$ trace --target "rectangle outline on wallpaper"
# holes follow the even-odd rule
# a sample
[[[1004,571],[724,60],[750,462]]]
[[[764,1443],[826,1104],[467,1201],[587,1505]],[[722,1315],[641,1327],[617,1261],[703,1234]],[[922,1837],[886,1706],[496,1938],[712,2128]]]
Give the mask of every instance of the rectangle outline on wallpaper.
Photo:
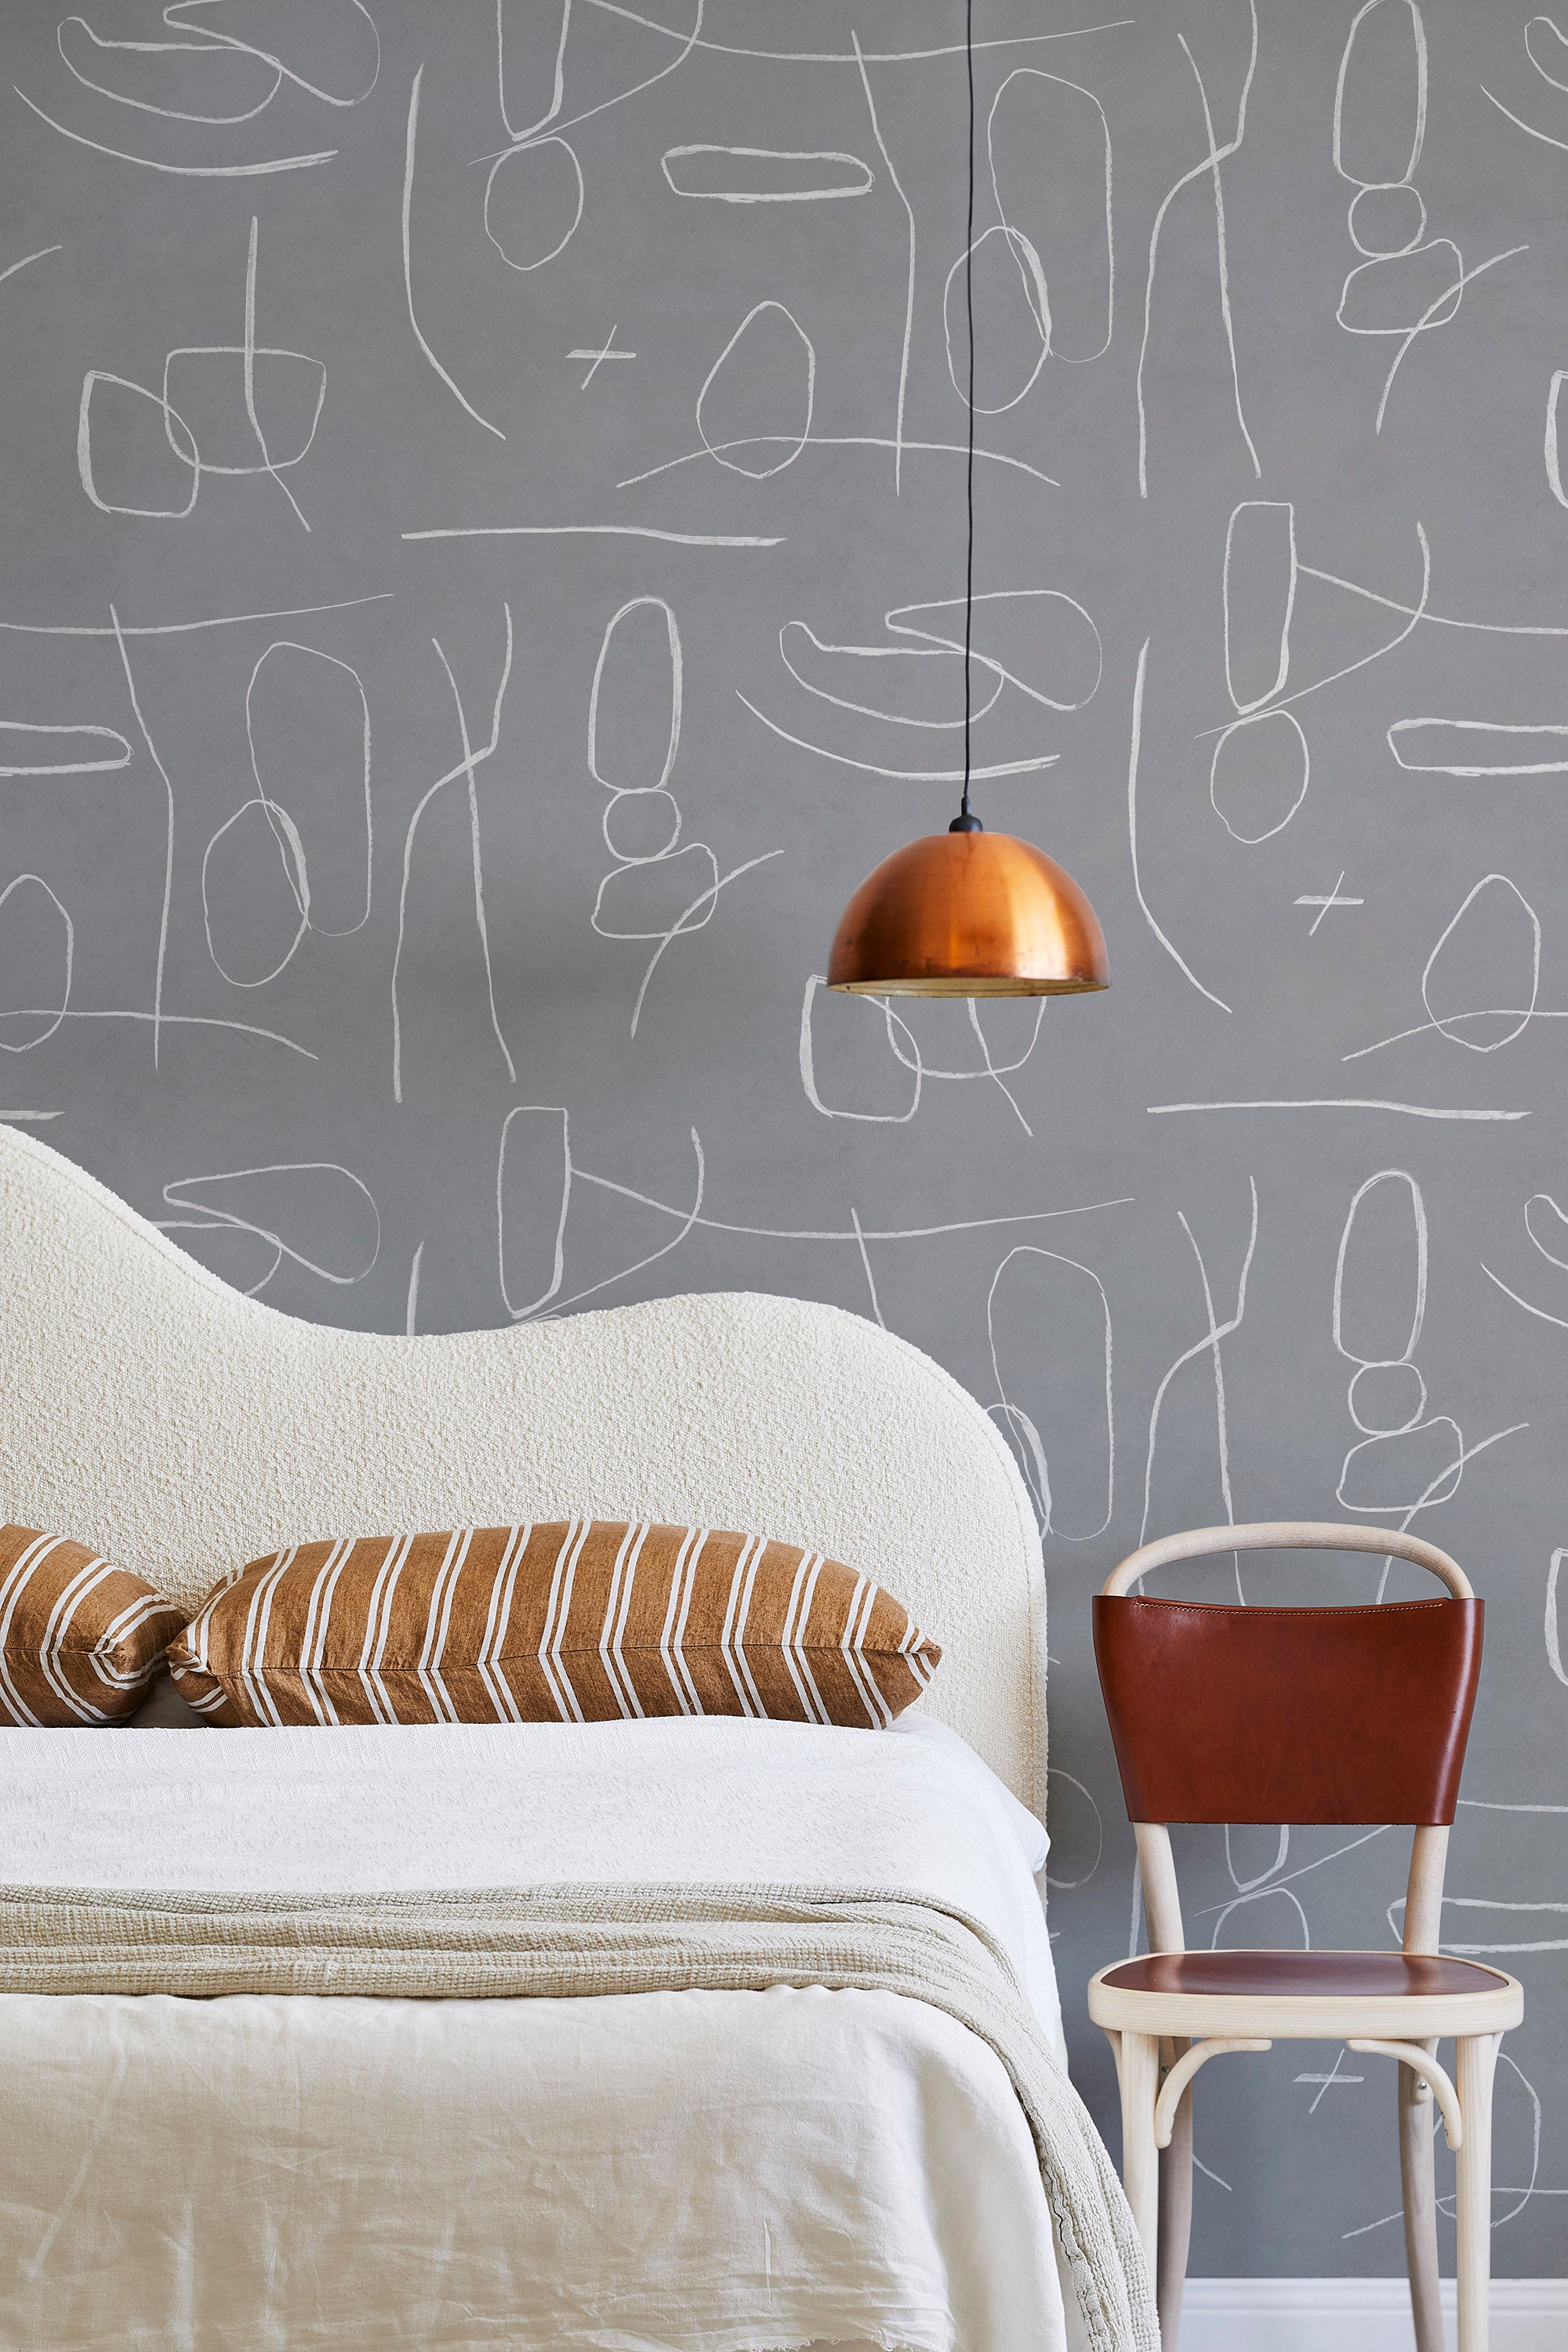
[[[1260,2278],[1196,2277],[1188,2279],[1184,2304],[1180,2352],[1411,2352],[1413,2333],[1408,2287],[1405,2278]],[[1529,2280],[1495,2279],[1491,2290],[1493,2352],[1559,2352],[1568,2338],[1568,2278]],[[1450,2278],[1441,2284],[1446,2332],[1450,2346],[1454,2338],[1455,2285]]]

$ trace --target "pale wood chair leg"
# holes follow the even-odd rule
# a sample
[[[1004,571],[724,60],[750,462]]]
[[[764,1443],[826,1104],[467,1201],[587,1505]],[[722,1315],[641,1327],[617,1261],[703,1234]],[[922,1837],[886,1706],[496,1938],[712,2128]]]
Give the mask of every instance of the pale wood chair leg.
[[[1457,2244],[1458,2352],[1489,2352],[1489,2335],[1491,2116],[1493,2079],[1500,2034],[1463,2037],[1457,2043],[1457,2084],[1464,2132],[1458,2156]]]
[[[1159,2240],[1157,2297],[1163,2352],[1177,2352],[1191,2228],[1193,2192],[1193,2105],[1190,2087],[1177,2109],[1170,2142],[1160,2157]]]
[[[1159,2042],[1156,2036],[1122,2031],[1120,2070],[1123,2149],[1122,2179],[1133,2220],[1143,2245],[1151,2279],[1157,2274],[1160,2190],[1160,2159],[1154,2136],[1154,2114],[1159,2075]]]
[[[1396,2067],[1405,2249],[1417,2352],[1445,2352],[1440,2305],[1434,2151],[1435,2103],[1413,2071],[1403,2063]],[[1435,2053],[1435,2042],[1425,2045]]]

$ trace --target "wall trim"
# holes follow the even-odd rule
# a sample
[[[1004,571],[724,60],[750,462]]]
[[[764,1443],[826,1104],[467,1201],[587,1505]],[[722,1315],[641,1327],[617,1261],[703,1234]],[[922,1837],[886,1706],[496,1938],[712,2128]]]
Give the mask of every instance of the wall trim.
[[[1413,2337],[1407,2286],[1404,2278],[1194,2278],[1188,2281],[1184,2305],[1181,2352],[1411,2352]],[[1568,2337],[1568,2278],[1493,2281],[1491,2294],[1493,2352],[1558,2352]],[[1453,2340],[1455,2286],[1447,2278],[1441,2288],[1449,2339]]]

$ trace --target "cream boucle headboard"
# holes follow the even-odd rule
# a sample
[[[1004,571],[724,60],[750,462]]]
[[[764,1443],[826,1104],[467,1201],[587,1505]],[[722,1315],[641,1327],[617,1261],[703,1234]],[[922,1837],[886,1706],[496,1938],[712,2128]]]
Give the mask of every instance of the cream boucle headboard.
[[[0,1516],[79,1537],[193,1606],[227,1569],[287,1542],[327,1534],[588,1514],[739,1527],[826,1550],[885,1581],[947,1653],[926,1705],[973,1743],[1027,1802],[1043,1806],[1045,1599],[1038,1534],[1019,1477],[1002,1437],[977,1402],[920,1350],[859,1318],[824,1304],[746,1293],[685,1296],[477,1333],[402,1338],[315,1327],[229,1289],[89,1175],[32,1138],[0,1125]]]

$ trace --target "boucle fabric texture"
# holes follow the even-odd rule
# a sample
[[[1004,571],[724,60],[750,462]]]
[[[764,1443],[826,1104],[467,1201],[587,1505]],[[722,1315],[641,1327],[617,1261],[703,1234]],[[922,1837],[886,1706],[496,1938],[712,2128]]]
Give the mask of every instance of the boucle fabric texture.
[[[596,1721],[676,1715],[736,1716],[883,1729],[924,1690],[942,1656],[898,1602],[868,1578],[819,1553],[738,1532],[628,1521],[573,1520],[309,1543],[254,1561],[212,1594],[169,1654],[180,1695],[214,1723],[231,1726]]]
[[[942,2009],[991,2046],[1005,2067],[1036,2142],[1047,2197],[1091,2352],[1160,2352],[1158,2326],[1143,2251],[1109,2154],[1026,2000],[1004,1951],[979,1920],[909,1891],[797,1885],[708,1885],[629,1884],[323,1895],[0,1887],[0,1991],[222,1996],[279,1993],[448,2000],[530,1997],[555,2000],[676,1990],[764,1991],[782,1986],[893,1992]]]
[[[12,1523],[0,1527],[0,1726],[101,1726],[129,1717],[140,1704],[162,1656],[185,1621],[185,1612],[159,1596],[146,1581],[70,1538]]]
[[[305,1323],[227,1286],[94,1179],[37,1139],[0,1124],[0,1488],[14,1517],[76,1534],[194,1612],[220,1576],[254,1556],[334,1530],[492,1525],[561,1514],[752,1528],[868,1568],[944,1649],[942,1669],[921,1706],[963,1735],[1036,1811],[1045,1809],[1046,1596],[1036,1519],[1004,1437],[979,1403],[918,1349],[861,1317],[819,1302],[747,1292],[674,1297],[481,1331],[400,1337]]]

